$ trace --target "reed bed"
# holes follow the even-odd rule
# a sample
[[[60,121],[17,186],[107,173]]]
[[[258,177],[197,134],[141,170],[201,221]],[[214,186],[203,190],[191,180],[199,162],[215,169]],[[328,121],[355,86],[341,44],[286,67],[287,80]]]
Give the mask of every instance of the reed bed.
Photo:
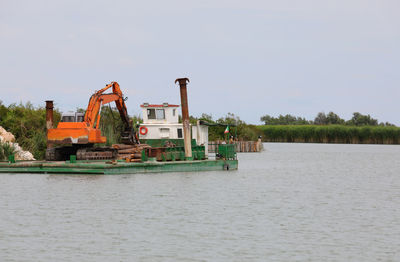
[[[400,127],[376,126],[364,126],[360,127],[356,126],[334,125],[264,125],[259,127],[262,133],[263,141],[268,142],[291,142],[314,143],[335,143],[358,144],[400,144]]]

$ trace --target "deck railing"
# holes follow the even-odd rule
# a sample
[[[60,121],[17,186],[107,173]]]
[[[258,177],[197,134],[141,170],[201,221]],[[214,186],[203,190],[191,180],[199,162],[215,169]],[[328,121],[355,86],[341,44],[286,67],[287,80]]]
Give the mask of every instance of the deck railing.
[[[235,147],[236,152],[259,152],[263,150],[263,146],[261,142],[262,141],[233,141],[232,143]],[[218,150],[218,145],[224,144],[226,142],[224,141],[212,141],[214,142],[209,142],[208,147],[208,151],[211,153],[216,153]]]

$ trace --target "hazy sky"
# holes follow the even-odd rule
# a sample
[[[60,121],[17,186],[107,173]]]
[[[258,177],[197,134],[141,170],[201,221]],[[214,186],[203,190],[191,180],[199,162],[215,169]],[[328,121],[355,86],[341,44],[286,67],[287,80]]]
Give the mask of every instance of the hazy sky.
[[[356,111],[400,125],[399,107],[400,91],[400,1],[337,0],[271,1],[266,0],[226,1],[219,0],[195,1],[128,1],[38,0],[32,1],[0,0],[0,98],[5,104],[30,101],[37,105],[44,105],[44,100],[52,99],[61,110],[73,110],[79,107],[86,107],[90,95],[111,81],[118,81],[122,90],[129,98],[127,103],[129,114],[141,113],[139,106],[142,102],[159,103],[180,103],[179,90],[173,81],[179,77],[189,77],[191,81],[188,87],[190,115],[198,116],[203,112],[219,117],[231,111],[250,123],[259,123],[260,116],[267,114],[275,116],[288,113],[313,119],[319,111],[333,111],[347,119]]]

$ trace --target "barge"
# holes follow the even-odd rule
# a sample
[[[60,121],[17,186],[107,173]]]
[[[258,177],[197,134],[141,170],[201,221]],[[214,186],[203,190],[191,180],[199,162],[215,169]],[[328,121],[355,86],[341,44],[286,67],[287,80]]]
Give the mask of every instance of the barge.
[[[159,105],[151,105],[147,103],[142,105],[144,122],[139,128],[140,132],[140,141],[133,132],[132,123],[128,117],[124,99],[117,83],[113,82],[95,93],[91,98],[85,114],[78,115],[76,114],[63,116],[57,128],[53,128],[53,101],[46,101],[46,123],[48,143],[48,148],[46,152],[46,161],[15,161],[14,155],[10,155],[7,162],[0,162],[0,173],[69,174],[102,174],[106,175],[121,174],[213,171],[234,170],[238,169],[238,162],[234,145],[228,144],[219,145],[214,159],[208,159],[208,127],[199,124],[190,128],[187,100],[186,84],[189,80],[185,78],[175,80],[180,84],[182,112],[182,123],[179,123],[176,110],[179,106],[166,103]],[[124,144],[116,144],[111,147],[96,147],[92,144],[106,142],[106,138],[101,136],[99,125],[100,117],[99,113],[101,106],[114,100],[121,116],[126,125],[121,136]],[[103,92],[112,87],[114,92],[107,94]],[[192,135],[197,139],[192,139]]]
[[[120,161],[95,161],[78,161],[74,162],[68,161],[18,161],[14,163],[8,162],[0,162],[0,173],[22,173],[45,174],[93,174],[104,175],[127,174],[150,173],[177,172],[188,172],[211,171],[236,170],[238,167],[238,160],[204,160],[182,161],[173,161],[165,162],[149,161],[136,163]]]

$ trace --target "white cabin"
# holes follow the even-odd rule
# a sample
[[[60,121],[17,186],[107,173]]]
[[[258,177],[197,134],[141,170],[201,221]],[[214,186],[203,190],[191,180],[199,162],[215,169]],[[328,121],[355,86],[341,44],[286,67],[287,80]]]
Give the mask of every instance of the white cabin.
[[[139,139],[183,139],[183,133],[182,124],[179,123],[179,105],[175,105],[166,103],[160,104],[153,104],[145,103],[141,105],[143,116],[143,124],[140,125],[139,132]]]
[[[179,123],[179,105],[165,103],[161,104],[155,104],[143,103],[141,106],[142,110],[143,122],[139,128],[139,139],[183,139],[183,127],[182,123]],[[200,125],[192,126],[192,139],[195,139],[197,145],[205,145],[206,155],[208,155],[208,126]]]

